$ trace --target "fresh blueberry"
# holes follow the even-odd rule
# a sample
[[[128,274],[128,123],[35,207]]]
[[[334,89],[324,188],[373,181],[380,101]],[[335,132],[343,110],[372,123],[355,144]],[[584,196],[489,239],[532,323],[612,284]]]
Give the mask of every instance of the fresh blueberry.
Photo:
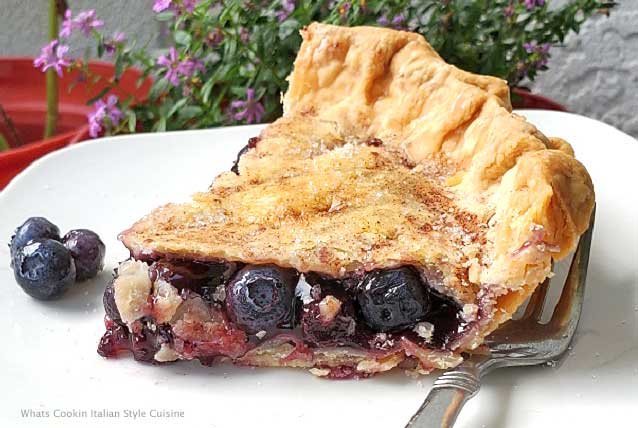
[[[63,238],[62,241],[71,254],[75,262],[76,270],[76,280],[81,281],[94,277],[103,269],[105,252],[105,246],[98,235],[93,231],[85,229],[70,230]]]
[[[60,296],[75,282],[76,270],[74,261],[69,251],[60,242],[49,239],[35,240],[18,250],[14,260],[14,275],[18,283],[27,294],[37,299],[50,300]]]
[[[402,267],[397,269],[372,271],[365,275],[360,285],[360,291],[357,298],[361,311],[366,322],[373,330],[382,332],[395,331],[408,327],[423,319],[427,315],[429,308],[429,298],[424,285],[421,281],[419,275],[412,267]]]
[[[274,328],[292,328],[295,322],[295,309],[296,303],[295,290],[298,279],[298,273],[292,269],[285,269],[272,265],[245,266],[226,287],[226,303],[228,312],[232,320],[250,333],[255,333],[263,330],[268,331]]]
[[[31,241],[38,239],[52,239],[60,242],[60,232],[58,227],[43,217],[30,217],[20,226],[16,230],[10,242],[10,249],[12,260],[19,250]]]

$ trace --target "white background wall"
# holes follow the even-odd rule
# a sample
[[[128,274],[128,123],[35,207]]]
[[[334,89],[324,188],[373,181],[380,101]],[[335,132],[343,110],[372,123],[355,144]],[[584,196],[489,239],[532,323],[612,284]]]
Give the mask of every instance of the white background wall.
[[[569,110],[605,121],[638,138],[638,0],[620,0],[620,6],[613,10],[610,18],[598,16],[587,22],[580,35],[569,37],[565,47],[554,48],[549,64],[550,70],[542,74],[531,86],[535,92],[548,96],[567,106]],[[0,55],[36,55],[46,37],[47,2],[43,0],[0,0]],[[90,8],[96,9],[100,17],[105,20],[107,31],[121,30],[136,36],[141,40],[154,40],[158,27],[151,11],[152,0],[67,0],[74,11]],[[567,0],[548,0],[557,4]]]

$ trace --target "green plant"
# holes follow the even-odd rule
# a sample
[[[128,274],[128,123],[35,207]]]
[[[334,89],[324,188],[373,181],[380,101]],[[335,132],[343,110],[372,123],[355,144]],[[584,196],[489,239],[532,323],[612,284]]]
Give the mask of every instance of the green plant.
[[[373,0],[353,2],[340,0],[326,1],[294,0],[260,1],[222,0],[155,0],[153,8],[158,20],[164,22],[169,31],[171,47],[154,52],[145,45],[128,42],[121,32],[108,37],[99,31],[102,24],[92,11],[82,12],[74,17],[67,11],[57,47],[62,67],[87,70],[86,58],[70,61],[65,56],[67,47],[63,43],[65,37],[77,29],[94,38],[96,49],[92,54],[113,59],[117,74],[109,86],[113,88],[126,68],[136,67],[155,81],[145,102],[132,105],[130,99],[120,100],[109,94],[108,86],[95,100],[95,111],[90,118],[92,136],[130,132],[204,128],[221,125],[270,121],[281,115],[280,95],[286,88],[286,77],[291,71],[293,61],[300,43],[299,29],[313,21],[319,21],[342,25],[374,25],[419,32],[424,35],[445,60],[469,71],[498,76],[517,86],[526,78],[531,80],[546,67],[551,47],[561,43],[569,32],[579,32],[582,23],[595,12],[607,13],[613,2],[597,0],[574,0],[563,6],[552,9],[542,0]]]

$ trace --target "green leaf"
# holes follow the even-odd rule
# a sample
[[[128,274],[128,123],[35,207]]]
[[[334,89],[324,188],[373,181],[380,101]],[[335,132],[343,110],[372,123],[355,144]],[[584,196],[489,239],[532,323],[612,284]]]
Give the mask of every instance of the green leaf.
[[[114,78],[116,81],[120,79],[123,73],[124,69],[124,64],[120,59],[120,57],[118,57],[115,63],[115,67]]]
[[[128,122],[129,132],[134,133],[135,133],[136,130],[137,118],[135,111],[132,110],[128,112]]]
[[[174,37],[175,42],[180,45],[184,46],[188,46],[191,42],[192,38],[191,36],[188,32],[179,30],[181,31],[179,31],[175,32]]]
[[[166,116],[169,118],[177,111],[182,107],[185,105],[188,100],[187,98],[182,98],[174,104],[170,110],[168,112]]]
[[[278,36],[281,40],[285,39],[294,33],[296,33],[300,27],[299,22],[293,19],[289,19],[281,23],[279,27]]]
[[[156,132],[162,132],[166,131],[166,118],[167,117],[163,116],[161,117],[160,117],[158,122],[155,127]]]
[[[180,110],[178,116],[180,120],[188,120],[193,118],[201,114],[202,112],[202,108],[198,106],[190,105],[191,106],[187,106]]]
[[[155,81],[155,82],[151,88],[149,95],[149,98],[153,99],[157,98],[169,89],[169,82],[164,78],[160,78],[160,79]]]
[[[0,133],[0,152],[7,151],[11,148],[10,147],[6,139],[2,133]]]
[[[212,89],[215,83],[215,80],[211,78],[212,79],[208,79],[201,89],[202,103],[204,104],[208,104],[208,103]]]
[[[91,105],[102,98],[109,92],[111,88],[108,86],[104,88],[97,94],[97,95],[91,98],[87,101],[87,105]]]

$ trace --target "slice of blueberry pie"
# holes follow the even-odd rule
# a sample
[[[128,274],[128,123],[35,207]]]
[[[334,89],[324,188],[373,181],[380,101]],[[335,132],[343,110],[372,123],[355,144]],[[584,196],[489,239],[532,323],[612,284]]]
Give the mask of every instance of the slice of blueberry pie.
[[[565,141],[546,137],[511,109],[507,83],[497,78],[470,74],[445,63],[419,34],[367,27],[350,28],[313,24],[302,31],[303,40],[284,100],[284,115],[243,148],[232,170],[218,176],[207,192],[196,194],[190,203],[164,205],[136,223],[119,237],[133,257],[120,265],[104,296],[107,330],[97,349],[102,356],[113,356],[126,349],[138,360],[156,362],[197,359],[206,365],[225,360],[244,365],[301,367],[330,378],[362,377],[399,367],[417,374],[460,364],[463,352],[475,350],[551,273],[552,261],[567,256],[587,227],[594,202],[592,181]]]

